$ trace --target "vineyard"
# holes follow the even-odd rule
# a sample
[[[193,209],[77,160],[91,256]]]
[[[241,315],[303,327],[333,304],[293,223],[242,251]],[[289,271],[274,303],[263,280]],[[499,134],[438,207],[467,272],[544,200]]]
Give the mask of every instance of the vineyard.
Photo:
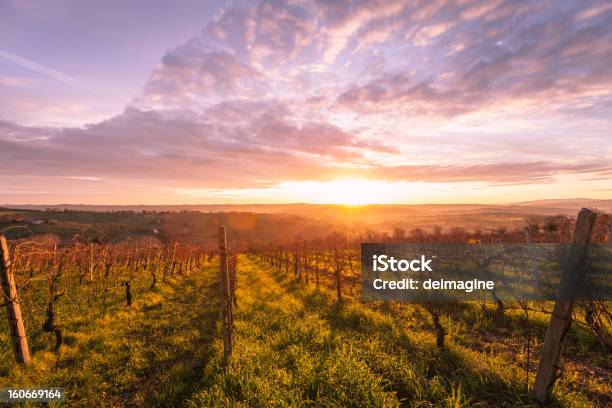
[[[444,406],[539,406],[533,388],[544,339],[554,307],[553,302],[468,302],[416,304],[360,301],[360,242],[468,242],[476,245],[489,242],[570,242],[575,220],[567,218],[552,227],[531,226],[522,231],[396,231],[393,235],[368,232],[355,237],[336,231],[321,239],[304,239],[299,236],[273,241],[231,239],[221,227],[219,241],[198,244],[170,241],[152,244],[127,241],[118,243],[80,242],[76,236],[70,244],[46,245],[23,238],[11,240],[3,248],[4,297],[10,318],[0,320],[1,354],[0,387],[66,387],[68,406]],[[573,308],[572,323],[565,341],[563,367],[552,391],[551,405],[575,407],[610,406],[612,391],[610,359],[612,316],[607,302],[580,302]],[[590,232],[590,242],[610,242],[610,219],[601,214]]]

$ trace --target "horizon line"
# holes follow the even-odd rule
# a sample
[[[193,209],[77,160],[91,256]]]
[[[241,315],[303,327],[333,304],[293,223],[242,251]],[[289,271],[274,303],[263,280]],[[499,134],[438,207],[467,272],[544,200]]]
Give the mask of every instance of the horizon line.
[[[102,206],[125,207],[130,207],[181,206],[186,207],[209,206],[293,206],[298,205],[321,206],[361,207],[374,206],[412,206],[435,205],[514,205],[537,202],[548,201],[563,201],[567,202],[576,201],[603,201],[612,200],[612,198],[600,198],[575,197],[571,198],[549,198],[520,201],[492,203],[472,202],[468,203],[448,202],[443,203],[437,202],[411,203],[373,203],[357,204],[335,203],[319,203],[299,202],[277,203],[279,202],[259,203],[203,203],[189,204],[185,203],[171,204],[113,204],[101,203],[97,204],[85,203],[67,203],[45,204],[21,203],[4,203],[0,204],[0,208],[11,208],[11,206],[34,206],[38,207],[45,206],[49,207],[72,206],[87,206],[91,207]]]

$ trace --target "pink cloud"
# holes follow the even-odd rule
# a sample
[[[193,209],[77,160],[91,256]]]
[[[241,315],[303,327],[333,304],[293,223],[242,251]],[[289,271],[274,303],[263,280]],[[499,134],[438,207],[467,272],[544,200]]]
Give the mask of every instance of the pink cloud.
[[[5,175],[137,180],[163,181],[169,185],[219,187],[247,187],[255,183],[275,184],[284,180],[321,180],[344,176],[431,182],[546,183],[561,175],[608,177],[612,153],[608,145],[612,89],[612,12],[599,2],[572,3],[565,7],[509,1],[424,2],[384,1],[302,1],[265,0],[252,5],[236,5],[222,11],[188,41],[165,52],[142,89],[123,113],[84,127],[29,127],[6,121],[0,121],[0,157]],[[6,106],[6,92],[0,100]],[[0,86],[13,86],[5,80]]]

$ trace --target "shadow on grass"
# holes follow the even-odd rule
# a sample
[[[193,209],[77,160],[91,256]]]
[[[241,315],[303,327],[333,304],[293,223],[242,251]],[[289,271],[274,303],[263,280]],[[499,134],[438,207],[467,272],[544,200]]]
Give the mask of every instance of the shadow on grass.
[[[151,327],[144,325],[132,329],[126,332],[127,336],[139,338],[147,342],[146,348],[152,352],[154,365],[149,365],[136,373],[138,381],[126,396],[125,400],[127,405],[162,406],[172,406],[188,397],[197,390],[203,368],[210,359],[212,352],[210,345],[216,334],[220,311],[215,282],[208,282],[204,285],[198,285],[192,276],[183,279],[180,283],[176,282],[168,283],[173,289],[172,295],[164,300],[161,306],[147,312],[147,322],[153,322],[155,335],[149,336]],[[159,350],[172,350],[166,355],[155,353]]]
[[[173,406],[188,398],[197,388],[203,368],[211,356],[211,344],[216,334],[220,311],[215,281],[205,270],[206,276],[190,276],[170,281],[156,289],[138,297],[130,308],[115,302],[107,310],[107,315],[84,324],[75,325],[83,330],[72,332],[67,336],[73,348],[66,356],[60,355],[55,366],[67,375],[63,379],[71,395],[70,401],[91,401],[96,395],[104,395],[108,404],[123,406]]]
[[[458,406],[474,405],[487,406],[538,406],[526,391],[520,378],[503,376],[485,366],[479,361],[474,359],[474,354],[453,345],[442,350],[437,349],[433,341],[434,334],[421,331],[410,334],[403,326],[402,317],[393,307],[381,312],[381,307],[372,307],[357,301],[349,300],[339,303],[327,289],[313,290],[285,274],[274,271],[270,271],[273,278],[289,292],[301,300],[307,312],[316,313],[327,322],[330,329],[329,341],[334,341],[338,338],[349,339],[358,343],[373,341],[379,349],[374,351],[365,349],[360,357],[370,368],[373,372],[383,377],[388,383],[389,391],[395,392],[402,405],[412,406],[412,404],[425,400],[436,405],[448,395]],[[388,361],[402,355],[401,364],[410,366],[414,372],[404,378],[393,370],[394,365]],[[453,312],[468,315],[473,314],[473,305],[461,305]],[[322,362],[326,356],[321,356]],[[412,340],[416,337],[418,342]]]

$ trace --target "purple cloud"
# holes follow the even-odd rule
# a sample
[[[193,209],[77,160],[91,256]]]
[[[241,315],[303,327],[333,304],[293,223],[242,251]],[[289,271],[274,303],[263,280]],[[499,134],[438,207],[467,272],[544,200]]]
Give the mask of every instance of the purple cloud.
[[[86,126],[48,127],[22,125],[8,120],[0,121],[0,154],[3,176],[35,176],[158,181],[170,186],[245,187],[264,184],[270,186],[285,180],[328,180],[337,177],[365,177],[395,181],[513,183],[549,183],[560,177],[610,177],[612,158],[608,137],[612,112],[612,8],[605,2],[453,1],[303,1],[266,0],[238,5],[219,11],[211,21],[181,45],[168,49],[153,68],[141,91],[119,114]],[[0,86],[16,82],[0,73]]]

